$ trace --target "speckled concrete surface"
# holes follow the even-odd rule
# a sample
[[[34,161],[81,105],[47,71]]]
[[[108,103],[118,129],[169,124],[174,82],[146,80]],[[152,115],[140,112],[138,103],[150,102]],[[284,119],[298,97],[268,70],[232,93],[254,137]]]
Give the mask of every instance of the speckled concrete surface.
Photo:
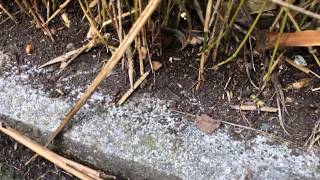
[[[284,145],[270,145],[268,138],[258,136],[250,141],[249,146],[243,141],[234,140],[226,132],[227,126],[220,129],[212,135],[206,135],[196,128],[194,124],[186,119],[177,118],[168,108],[168,103],[153,97],[149,94],[137,94],[121,107],[117,107],[110,103],[110,98],[96,93],[91,101],[91,105],[86,105],[75,118],[71,127],[66,130],[59,145],[62,150],[77,156],[84,161],[89,161],[99,167],[122,173],[133,178],[170,179],[242,179],[249,177],[256,179],[320,179],[320,162],[319,153],[314,151],[308,152],[288,148]],[[69,98],[63,98],[53,99],[43,92],[17,82],[16,80],[24,77],[1,75],[0,80],[0,114],[38,129],[47,133],[55,129],[74,100]]]

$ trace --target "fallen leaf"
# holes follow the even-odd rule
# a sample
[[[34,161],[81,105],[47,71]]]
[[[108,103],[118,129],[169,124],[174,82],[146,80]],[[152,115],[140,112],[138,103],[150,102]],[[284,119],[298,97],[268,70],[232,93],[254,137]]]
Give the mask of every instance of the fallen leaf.
[[[29,43],[28,43],[25,50],[26,54],[31,55],[33,51],[33,47],[31,42]]]
[[[287,89],[296,89],[296,90],[306,87],[310,85],[310,79],[308,78],[304,78],[296,82],[294,82],[288,85]]]
[[[208,134],[209,134],[213,133],[216,129],[220,127],[221,123],[221,122],[212,118],[206,114],[201,114],[199,117],[197,114],[196,119],[196,126],[203,131]]]
[[[162,64],[158,61],[152,61],[152,66],[154,70],[155,71],[159,70],[162,66]]]
[[[142,60],[146,58],[147,54],[148,53],[147,48],[146,48],[142,46],[140,49],[140,54],[139,55],[141,60],[142,58]]]

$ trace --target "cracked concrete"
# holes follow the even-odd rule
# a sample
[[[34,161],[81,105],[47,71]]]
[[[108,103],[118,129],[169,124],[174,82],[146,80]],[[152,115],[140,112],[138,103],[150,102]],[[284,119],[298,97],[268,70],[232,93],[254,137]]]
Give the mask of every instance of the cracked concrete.
[[[196,128],[193,122],[186,118],[182,118],[171,112],[167,102],[154,97],[150,94],[135,94],[123,107],[118,107],[113,104],[109,96],[95,93],[90,104],[85,106],[75,117],[72,124],[64,133],[61,140],[56,144],[59,150],[95,165],[100,168],[112,171],[134,179],[242,179],[249,177],[256,179],[320,179],[320,160],[318,151],[307,152],[297,149],[291,149],[286,146],[272,143],[269,138],[258,136],[249,142],[235,140],[226,133],[228,126],[221,128],[212,135],[205,134]],[[57,98],[50,98],[40,89],[35,89],[26,83],[22,83],[24,76],[5,73],[0,73],[0,115],[7,117],[6,121],[12,124],[19,122],[38,130],[46,135],[55,129],[74,101],[71,97]],[[0,52],[0,65],[5,65],[6,54]],[[81,93],[78,89],[75,93]]]

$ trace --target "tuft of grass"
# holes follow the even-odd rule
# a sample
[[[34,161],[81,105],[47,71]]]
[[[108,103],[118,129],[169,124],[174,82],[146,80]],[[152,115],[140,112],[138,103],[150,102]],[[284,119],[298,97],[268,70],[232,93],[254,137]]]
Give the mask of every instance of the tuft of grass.
[[[319,77],[319,75],[305,67],[299,66],[287,58],[283,59],[287,47],[282,46],[286,37],[296,38],[298,34],[289,32],[301,32],[305,30],[315,30],[316,21],[320,21],[319,6],[320,2],[311,0],[290,1],[276,0],[254,0],[250,1],[240,0],[208,0],[204,1],[194,0],[133,0],[129,1],[113,0],[80,0],[76,1],[66,0],[55,1],[49,0],[36,1],[28,0],[15,0],[14,3],[20,10],[33,19],[34,26],[41,29],[51,40],[55,42],[51,27],[52,20],[61,17],[67,27],[74,22],[68,20],[67,11],[73,7],[83,14],[83,25],[89,27],[87,37],[90,47],[87,43],[75,53],[71,55],[66,59],[60,60],[64,56],[59,56],[59,62],[65,62],[63,69],[81,53],[85,53],[95,46],[104,46],[113,55],[106,62],[101,71],[79,100],[67,114],[62,124],[49,139],[47,145],[54,139],[77,112],[101,83],[110,73],[118,62],[122,63],[123,70],[127,72],[130,84],[130,88],[119,104],[123,103],[127,98],[151,72],[157,70],[153,65],[151,50],[161,55],[164,44],[162,40],[164,35],[175,36],[181,43],[181,50],[188,46],[198,46],[200,58],[198,77],[195,88],[199,90],[201,86],[205,82],[206,70],[218,70],[222,66],[244,58],[248,79],[251,72],[247,69],[247,64],[254,68],[254,59],[259,55],[256,60],[262,63],[262,72],[253,71],[259,82],[254,82],[250,79],[252,85],[259,90],[257,97],[270,85],[269,80],[273,81],[277,94],[276,98],[279,110],[279,122],[286,133],[290,134],[285,130],[284,115],[285,107],[282,89],[278,82],[271,78],[277,75],[276,70],[280,62],[284,61],[303,72]],[[305,43],[315,62],[320,68],[319,54],[307,42],[300,43],[291,46],[300,46]],[[114,31],[119,45],[116,49],[109,45],[109,38],[104,34]],[[0,2],[0,10],[13,21],[18,22],[17,18],[11,14],[4,4]],[[201,31],[200,40],[200,45],[195,45],[193,32]],[[207,67],[208,58],[212,60],[213,66]],[[251,57],[251,62],[246,61],[246,57]],[[164,34],[167,30],[173,34]],[[264,24],[271,28],[265,28]],[[266,59],[265,63],[260,61]],[[135,68],[135,64],[139,65]]]

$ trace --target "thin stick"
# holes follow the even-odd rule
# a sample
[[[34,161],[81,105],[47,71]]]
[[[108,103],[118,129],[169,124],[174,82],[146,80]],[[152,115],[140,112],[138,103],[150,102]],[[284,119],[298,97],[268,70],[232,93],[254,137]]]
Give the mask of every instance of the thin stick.
[[[18,142],[22,144],[43,157],[53,163],[57,166],[63,169],[73,175],[81,179],[94,179],[83,173],[69,166],[63,161],[62,162],[60,158],[61,156],[40,145],[36,143],[30,139],[22,135],[17,131],[9,127],[4,123],[0,121],[0,131],[14,139]],[[71,159],[66,161],[71,162]],[[62,158],[65,159],[67,158]],[[99,177],[94,177],[97,178]]]
[[[104,79],[109,76],[111,72],[133,41],[147,20],[158,6],[162,0],[154,0],[150,1],[141,15],[136,21],[131,28],[128,34],[113,54],[109,61],[104,65],[100,73],[96,77],[93,82],[89,86],[81,97],[69,111],[63,120],[60,125],[51,135],[45,145],[47,147],[56,136],[61,132],[71,119],[79,110],[86,102],[91,96]],[[36,158],[36,155],[30,159],[30,161]]]
[[[278,109],[274,107],[264,106],[259,108],[255,105],[235,105],[230,107],[233,109],[245,111],[255,111],[259,110],[265,112],[270,112],[275,113],[279,110]]]

